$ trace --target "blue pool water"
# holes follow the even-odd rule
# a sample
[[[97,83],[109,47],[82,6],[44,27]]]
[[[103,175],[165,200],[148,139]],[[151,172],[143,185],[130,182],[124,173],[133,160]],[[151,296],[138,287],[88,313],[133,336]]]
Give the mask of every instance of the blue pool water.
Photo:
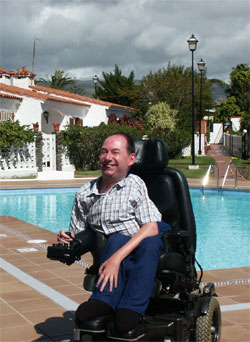
[[[196,258],[205,270],[214,269],[229,268],[250,266],[250,243],[249,239],[250,223],[250,192],[244,191],[224,191],[223,195],[217,191],[213,190],[206,190],[204,197],[200,189],[190,189],[191,196],[197,227],[197,249]],[[0,190],[0,216],[13,216],[22,220],[52,231],[57,232],[62,228],[67,229],[69,225],[72,205],[75,193],[78,188],[64,188],[60,189],[37,189],[15,190]]]

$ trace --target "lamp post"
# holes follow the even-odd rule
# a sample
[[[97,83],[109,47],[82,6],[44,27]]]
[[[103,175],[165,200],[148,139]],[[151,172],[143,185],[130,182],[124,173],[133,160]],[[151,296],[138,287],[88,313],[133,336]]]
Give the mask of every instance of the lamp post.
[[[95,95],[97,96],[96,92],[98,81],[99,80],[97,75],[96,74],[93,78],[93,80],[95,91]]]
[[[194,135],[195,131],[194,117],[194,52],[196,49],[198,41],[194,35],[192,33],[192,36],[187,40],[189,48],[192,54],[192,138],[191,151],[192,161],[192,165],[195,165],[195,139]]]
[[[200,156],[201,154],[201,130],[202,112],[202,82],[203,78],[202,75],[205,68],[206,63],[201,59],[197,64],[200,72],[200,109],[199,126],[199,150],[198,152]]]

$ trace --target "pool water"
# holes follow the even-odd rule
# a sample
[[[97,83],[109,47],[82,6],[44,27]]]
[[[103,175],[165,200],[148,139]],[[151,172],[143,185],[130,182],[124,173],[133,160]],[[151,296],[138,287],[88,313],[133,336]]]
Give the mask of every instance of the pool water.
[[[204,196],[200,189],[190,189],[191,196],[197,228],[197,247],[196,258],[205,270],[250,266],[250,241],[249,237],[250,225],[250,192],[246,191],[224,191],[222,195],[216,190],[206,190]],[[61,228],[68,229],[70,220],[72,206],[75,193],[78,188],[62,188],[60,189],[37,189],[15,190],[0,190],[0,197],[1,204],[0,209],[0,216],[13,216],[24,221],[41,227],[54,232],[58,232]]]

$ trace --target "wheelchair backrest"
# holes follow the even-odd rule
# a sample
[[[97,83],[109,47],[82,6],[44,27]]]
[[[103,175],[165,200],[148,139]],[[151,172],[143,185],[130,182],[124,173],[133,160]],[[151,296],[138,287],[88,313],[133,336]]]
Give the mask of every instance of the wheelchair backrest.
[[[145,182],[148,189],[149,196],[158,208],[162,215],[163,220],[172,226],[173,229],[177,231],[187,231],[187,236],[185,240],[185,250],[195,253],[196,247],[196,228],[192,205],[187,181],[182,172],[174,168],[168,166],[168,151],[165,142],[157,138],[156,139],[142,140],[135,140],[136,162],[130,169],[130,173],[133,173],[141,177]]]

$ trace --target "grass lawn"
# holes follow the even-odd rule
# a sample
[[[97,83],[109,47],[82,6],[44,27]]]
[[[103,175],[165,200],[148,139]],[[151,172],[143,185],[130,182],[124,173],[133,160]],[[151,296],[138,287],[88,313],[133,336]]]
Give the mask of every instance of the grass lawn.
[[[169,161],[169,166],[174,167],[182,171],[187,178],[203,178],[205,175],[207,171],[209,165],[213,162],[214,162],[214,159],[209,157],[204,156],[198,157],[200,156],[196,156],[195,159],[195,164],[200,166],[200,168],[195,170],[189,170],[187,166],[192,164],[192,158],[190,157],[186,157],[178,159],[173,159]],[[89,176],[95,176],[97,177],[101,175],[100,171],[99,170],[91,171],[84,171],[80,170],[82,171],[75,171],[75,176],[76,178],[80,177]]]
[[[187,178],[192,178],[199,179],[204,177],[208,169],[208,167],[201,167],[198,169],[193,170],[189,169],[188,170],[188,166],[184,166],[176,165],[178,166],[172,165],[170,165],[170,166],[180,170],[185,176]]]
[[[250,159],[244,160],[246,159],[237,158],[233,157],[232,160],[232,161],[237,168],[240,174],[245,178],[249,180],[250,180]]]
[[[82,170],[76,170],[75,173],[75,178],[81,177],[84,176],[84,177],[87,176],[95,176],[97,177],[101,175],[101,171],[100,170],[96,170],[90,171],[91,170],[86,171]]]
[[[204,156],[195,156],[195,164],[200,166],[199,169],[192,170],[187,167],[192,164],[192,158],[190,157],[186,157],[178,159],[173,159],[169,160],[169,166],[176,168],[183,172],[183,173],[186,177],[187,178],[195,178],[199,179],[204,177],[207,171],[210,164],[214,162],[214,159],[210,157]]]
[[[190,157],[182,157],[184,158],[177,159],[173,159],[169,160],[169,165],[191,165],[192,163],[192,158]],[[204,156],[195,156],[195,164],[198,165],[209,165],[214,162],[214,159],[210,157]]]

